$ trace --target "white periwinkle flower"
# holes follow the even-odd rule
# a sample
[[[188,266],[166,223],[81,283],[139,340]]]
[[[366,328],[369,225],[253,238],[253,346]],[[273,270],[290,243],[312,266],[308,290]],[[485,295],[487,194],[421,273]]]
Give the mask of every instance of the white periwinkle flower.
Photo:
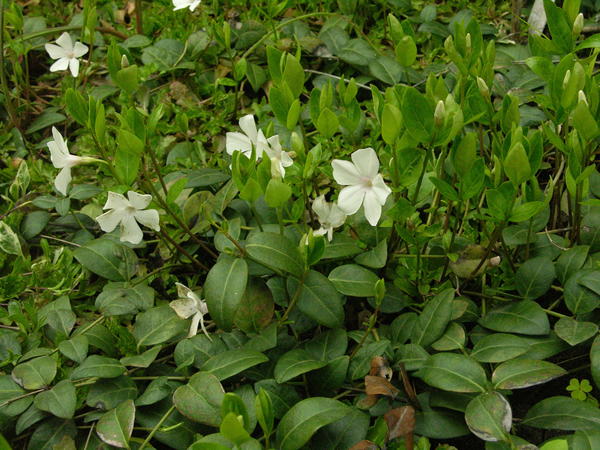
[[[128,191],[127,198],[120,194],[109,191],[107,201],[103,208],[111,210],[95,218],[104,232],[112,232],[119,224],[121,232],[120,240],[126,242],[137,244],[141,242],[143,238],[143,233],[137,222],[156,231],[160,231],[159,216],[158,211],[152,209],[148,210],[144,210],[152,200],[152,196],[148,194],[139,194],[133,191]]]
[[[275,135],[267,139],[269,146],[265,148],[265,152],[271,161],[271,173],[273,177],[278,177],[283,178],[285,174],[285,167],[292,166],[293,162],[288,152],[282,150],[278,135]]]
[[[231,155],[236,151],[240,151],[250,159],[253,147],[255,150],[257,160],[269,146],[269,144],[261,129],[257,129],[253,114],[249,114],[240,118],[239,125],[244,133],[236,132],[230,132],[226,133],[226,152]]]
[[[192,321],[189,332],[188,337],[192,337],[196,335],[198,330],[198,326],[200,325],[205,335],[211,340],[204,323],[204,315],[208,313],[208,308],[205,302],[198,297],[191,289],[180,283],[176,283],[178,294],[178,299],[170,302],[169,306],[173,309],[180,318],[185,319],[192,317]]]
[[[52,72],[70,69],[71,73],[74,77],[78,77],[79,67],[79,58],[86,54],[88,51],[88,47],[80,42],[76,42],[73,44],[71,37],[66,31],[55,42],[59,45],[51,44],[45,44],[45,48],[52,59],[56,59],[57,61],[53,63],[49,70]]]
[[[186,8],[190,8],[190,11],[194,11],[201,2],[201,0],[173,0],[172,2],[174,6],[174,11]]]
[[[328,241],[332,240],[334,228],[341,227],[344,223],[347,215],[334,203],[330,203],[326,202],[324,195],[321,195],[313,201],[312,208],[317,215],[322,228],[313,232],[313,234],[318,236],[327,234]]]
[[[64,195],[67,195],[68,186],[72,178],[71,175],[71,168],[74,166],[90,162],[97,161],[96,159],[87,157],[81,157],[70,154],[65,140],[58,130],[54,127],[52,127],[52,133],[54,140],[49,141],[47,145],[49,149],[52,163],[55,168],[62,169],[55,179],[54,184],[58,192]]]
[[[348,215],[355,214],[363,204],[366,219],[373,226],[377,225],[381,215],[381,209],[391,191],[384,181],[382,175],[378,173],[379,169],[379,162],[375,152],[372,148],[358,149],[351,156],[352,162],[337,159],[332,161],[333,176],[337,183],[346,187],[341,190],[338,199],[338,206]]]

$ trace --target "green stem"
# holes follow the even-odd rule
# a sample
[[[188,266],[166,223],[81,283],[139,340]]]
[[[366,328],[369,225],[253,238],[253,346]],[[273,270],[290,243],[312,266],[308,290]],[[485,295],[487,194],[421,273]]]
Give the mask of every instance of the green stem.
[[[284,314],[279,321],[279,324],[283,324],[287,319],[288,316],[295,306],[303,289],[304,283],[304,276],[303,276],[297,289]]]
[[[49,28],[39,31],[23,35],[14,39],[16,41],[24,41],[59,33],[67,31],[72,31],[81,30],[85,25],[70,25],[68,26]],[[97,26],[95,30],[105,34],[109,34],[124,40],[128,38],[127,35],[118,31],[113,28],[104,26]]]
[[[19,123],[15,108],[12,101],[5,72],[4,53],[4,0],[0,0],[0,82],[3,93],[4,93],[6,109],[10,118],[11,123],[15,128],[19,128]]]
[[[173,412],[175,410],[175,406],[173,404],[169,409],[161,418],[158,422],[152,429],[146,438],[142,443],[139,448],[139,450],[141,450],[146,447],[146,446],[150,441],[154,435],[157,431]]]

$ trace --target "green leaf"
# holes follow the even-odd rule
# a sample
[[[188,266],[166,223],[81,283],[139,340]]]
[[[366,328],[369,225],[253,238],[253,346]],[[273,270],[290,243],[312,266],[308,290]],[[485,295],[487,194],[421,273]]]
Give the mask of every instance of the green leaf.
[[[392,85],[399,83],[402,79],[404,74],[404,70],[400,64],[394,59],[385,55],[383,56],[379,56],[375,59],[368,62],[369,70],[373,76],[387,84]]]
[[[66,118],[63,114],[56,112],[52,110],[46,110],[32,122],[25,132],[27,134],[31,134],[49,127],[56,124],[60,123],[66,120]]]
[[[149,367],[156,358],[162,347],[160,346],[156,346],[152,348],[139,355],[125,357],[121,358],[120,362],[125,366],[129,366],[136,367],[145,368]]]
[[[511,332],[529,335],[545,335],[549,333],[550,329],[549,321],[547,316],[540,305],[530,300],[525,300],[516,302],[494,309],[481,319],[479,320],[479,324],[484,327],[495,331],[511,333]]]
[[[442,336],[437,340],[431,344],[432,348],[437,351],[447,351],[456,350],[464,348],[466,337],[465,329],[459,324],[455,322],[451,322]]]
[[[345,354],[348,344],[348,337],[346,331],[343,329],[339,328],[337,329],[329,330],[321,333],[306,343],[305,349],[313,358],[320,360],[329,361]]]
[[[135,415],[135,406],[133,400],[126,400],[115,408],[105,413],[98,421],[96,428],[96,432],[103,442],[112,446],[120,448],[129,448],[129,442],[133,430]]]
[[[544,0],[544,9],[545,11],[549,29],[552,37],[552,41],[564,54],[571,52],[573,47],[573,36],[571,27],[565,11],[556,5],[550,0]]]
[[[74,119],[82,126],[86,126],[88,118],[88,104],[81,93],[76,90],[72,88],[68,88],[65,94],[65,102],[69,115]]]
[[[552,363],[545,361],[529,359],[515,359],[500,364],[494,371],[492,375],[492,382],[497,389],[520,389],[544,383],[568,373],[562,368]]]
[[[48,223],[50,219],[50,214],[45,211],[35,211],[26,215],[24,220],[21,226],[21,231],[25,239],[28,240],[36,236],[41,233]]]
[[[96,298],[95,305],[102,314],[106,316],[133,314],[150,309],[154,304],[154,300],[155,290],[144,283],[137,284],[132,287],[127,283],[107,283],[98,297]]]
[[[589,403],[562,396],[555,396],[543,400],[532,407],[527,413],[522,422],[523,425],[544,429],[565,430],[598,430],[600,426],[600,409]]]
[[[275,365],[274,374],[276,381],[281,384],[294,378],[302,374],[321,368],[327,365],[327,362],[314,359],[306,350],[300,349],[294,349],[282,355]]]
[[[233,349],[217,354],[209,359],[202,365],[200,369],[215,376],[220,380],[224,380],[233,376],[249,368],[270,360],[264,354],[256,351],[244,349]]]
[[[285,54],[285,67],[282,75],[283,77],[283,81],[288,85],[292,92],[295,98],[298,98],[302,92],[304,85],[304,70],[301,65],[299,61],[294,56],[290,54]]]
[[[131,186],[137,177],[142,153],[144,149],[144,143],[134,134],[121,128],[118,133],[118,146],[115,154],[114,165],[117,175],[122,183]]]
[[[89,389],[86,399],[86,403],[90,408],[94,408],[99,410],[106,411],[114,408],[126,400],[135,400],[138,395],[137,387],[134,380],[130,377],[126,375],[122,375],[115,378],[102,379],[95,382]]]
[[[70,380],[63,380],[58,383],[50,390],[37,394],[34,401],[35,407],[43,411],[47,411],[57,417],[65,419],[69,419],[73,417],[76,406],[76,391],[74,386]]]
[[[427,347],[442,336],[452,316],[452,308],[454,297],[454,289],[446,289],[437,295],[426,304],[421,313],[413,330],[412,343]]]
[[[239,307],[245,292],[248,279],[248,267],[245,259],[233,258],[223,258],[212,267],[207,276],[204,288],[204,294],[211,317],[221,329],[230,330],[233,326],[235,315]]]
[[[123,68],[118,71],[114,80],[117,85],[124,91],[131,96],[137,89],[139,84],[138,73],[138,68],[135,64]]]
[[[216,427],[220,425],[220,408],[224,395],[223,387],[215,375],[205,372],[198,372],[190,378],[188,384],[177,388],[173,395],[173,403],[179,412],[193,421]]]
[[[290,199],[292,192],[291,187],[280,179],[278,178],[272,178],[267,185],[265,192],[265,201],[269,207],[274,208],[280,207],[286,203]]]
[[[351,408],[340,402],[329,398],[317,397],[312,397],[301,401],[293,406],[283,417],[278,425],[277,432],[278,449],[283,450],[297,450],[303,447],[304,445],[318,429],[322,427],[338,420],[350,413]]]
[[[101,238],[90,241],[74,250],[73,254],[79,263],[92,272],[102,277],[112,281],[126,281],[133,277],[137,269],[138,260],[133,250],[108,238]]]
[[[156,307],[137,315],[135,324],[132,333],[136,340],[138,348],[142,346],[152,346],[163,343],[177,336],[180,336],[187,332],[187,323],[178,317],[174,310],[167,305]]]
[[[30,396],[21,398],[26,392],[8,375],[0,376],[0,404],[4,404],[2,407],[2,415],[9,417],[15,416],[21,414],[29,407],[33,400]],[[20,398],[19,401],[15,399]]]
[[[573,247],[562,253],[556,262],[556,267],[557,277],[561,284],[561,285],[565,285],[566,281],[576,272],[583,267],[589,251],[589,246],[578,245]]]
[[[18,236],[7,224],[0,220],[0,251],[9,254],[20,256],[22,256],[22,251]]]
[[[477,341],[470,356],[480,362],[493,363],[497,363],[509,360],[517,357],[527,352],[531,345],[522,338],[511,334],[495,333],[484,337]]]
[[[361,66],[367,65],[372,61],[376,59],[378,55],[364,39],[355,38],[348,40],[338,53],[338,56],[345,62],[352,65]]]
[[[597,336],[594,340],[590,349],[590,369],[594,382],[599,389],[600,387],[600,336]]]
[[[479,395],[469,402],[465,411],[465,420],[471,432],[480,438],[486,441],[507,441],[509,432],[512,426],[512,411],[509,403],[499,392],[488,392]]]
[[[306,275],[302,285],[297,281],[288,277],[288,291],[292,297],[298,289],[302,289],[297,300],[297,306],[300,311],[321,325],[331,328],[336,328],[341,327],[344,319],[344,310],[343,308],[344,300],[330,280],[319,272],[312,270]]]
[[[517,186],[526,181],[531,177],[531,168],[527,154],[522,143],[518,142],[510,148],[503,162],[505,172],[510,181],[516,186]]]
[[[301,279],[305,269],[298,248],[289,239],[282,235],[270,232],[259,232],[251,235],[246,243],[246,250],[251,257],[261,264],[278,272],[283,271],[291,274]]]
[[[274,311],[274,306],[273,295],[263,280],[256,278],[251,278],[248,283],[245,290],[242,302],[237,310],[235,318],[235,325],[242,330],[247,333],[259,332],[270,324]]]
[[[485,392],[488,385],[487,378],[484,370],[475,360],[463,355],[452,353],[439,353],[429,357],[421,369],[415,375],[419,377],[429,385],[445,390],[455,392]]]
[[[555,272],[554,265],[551,259],[547,257],[541,256],[535,258],[531,258],[519,267],[515,276],[515,284],[518,291],[524,298],[535,299],[540,297],[548,291],[555,277]]]
[[[434,125],[433,117],[434,111],[432,106],[426,97],[413,87],[408,87],[405,91],[401,107],[402,113],[407,131],[415,140],[421,143],[425,143],[430,141],[433,133]]]
[[[221,422],[219,429],[221,434],[228,439],[238,446],[251,439],[250,435],[244,428],[236,413],[230,412],[225,414]]]
[[[258,422],[265,435],[271,434],[274,424],[274,414],[273,405],[270,396],[266,390],[262,388],[260,388],[255,398],[255,407],[257,419]]]
[[[325,107],[321,111],[315,125],[317,129],[324,139],[328,139],[332,137],[337,131],[339,127],[339,122],[337,117],[335,113],[330,110],[329,108]]]
[[[598,271],[583,269],[574,273],[567,281],[564,288],[564,297],[567,308],[574,314],[583,314],[591,312],[600,305],[600,294],[597,293],[583,285],[583,281],[590,275],[597,277],[598,275]]]
[[[33,450],[51,450],[67,448],[74,448],[75,444],[73,439],[77,433],[77,429],[73,421],[55,418],[52,418],[41,423],[34,431],[29,441],[28,449]]]
[[[335,268],[330,272],[328,277],[338,291],[345,295],[360,297],[369,297],[375,295],[375,284],[379,279],[376,274],[369,270],[360,266],[353,264],[346,264]]]
[[[13,369],[12,374],[13,379],[19,383],[24,388],[28,390],[33,390],[42,388],[48,386],[55,377],[57,370],[57,363],[51,356],[42,356],[40,357],[34,358],[18,365]]]
[[[108,378],[115,378],[125,373],[126,369],[118,360],[100,355],[91,355],[85,359],[85,361],[79,366],[75,368],[71,374],[71,379],[74,380],[91,377]]]
[[[235,413],[236,416],[241,416],[243,419],[243,425],[246,430],[251,431],[250,426],[250,417],[248,413],[248,409],[246,405],[242,399],[238,394],[234,393],[226,393],[223,399],[221,406],[221,416],[224,417],[229,413]],[[251,386],[249,388],[250,395],[254,398]]]
[[[572,346],[574,346],[591,338],[597,334],[598,330],[598,325],[592,322],[588,322],[578,321],[572,318],[565,317],[558,320],[555,325],[554,329],[558,337],[562,339]]]
[[[367,252],[362,253],[356,256],[355,260],[357,263],[367,267],[378,269],[383,268],[387,261],[387,239],[383,239],[371,250]]]

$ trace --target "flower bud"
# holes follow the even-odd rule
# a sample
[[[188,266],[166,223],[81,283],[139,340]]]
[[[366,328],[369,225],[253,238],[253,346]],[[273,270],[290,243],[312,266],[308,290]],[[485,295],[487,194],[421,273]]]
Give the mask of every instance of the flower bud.
[[[481,77],[477,77],[477,84],[479,91],[484,98],[488,99],[490,96],[490,92],[488,87],[485,81]]]
[[[303,155],[305,152],[304,143],[302,137],[295,131],[294,130],[291,134],[291,148],[295,155]]]
[[[472,41],[471,34],[469,33],[467,33],[465,37],[465,44],[466,52],[469,54],[472,48],[472,44],[471,39]]]
[[[434,114],[434,122],[436,127],[442,126],[444,122],[446,114],[446,111],[444,103],[441,99],[437,104]]]
[[[121,58],[121,68],[124,68],[129,67],[129,62],[127,57],[124,53]]]
[[[579,103],[583,103],[587,106],[589,106],[585,93],[581,90],[579,90],[578,95],[578,101]]]
[[[571,69],[567,70],[563,79],[563,81],[562,85],[563,89],[566,89],[569,83],[571,76]]]
[[[579,13],[576,17],[573,24],[572,32],[574,37],[577,38],[581,33],[583,29],[584,23],[584,17],[582,13]]]

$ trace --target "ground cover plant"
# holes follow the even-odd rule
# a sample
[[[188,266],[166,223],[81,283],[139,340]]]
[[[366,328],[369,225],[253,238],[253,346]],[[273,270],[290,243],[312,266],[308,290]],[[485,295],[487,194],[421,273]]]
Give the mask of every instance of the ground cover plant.
[[[596,61],[600,46],[596,22],[598,2],[447,2],[441,5],[414,0],[261,2],[83,0],[79,2],[0,0],[1,167],[0,179],[0,449],[230,449],[600,449],[600,335],[600,175],[597,170],[600,96]]]

